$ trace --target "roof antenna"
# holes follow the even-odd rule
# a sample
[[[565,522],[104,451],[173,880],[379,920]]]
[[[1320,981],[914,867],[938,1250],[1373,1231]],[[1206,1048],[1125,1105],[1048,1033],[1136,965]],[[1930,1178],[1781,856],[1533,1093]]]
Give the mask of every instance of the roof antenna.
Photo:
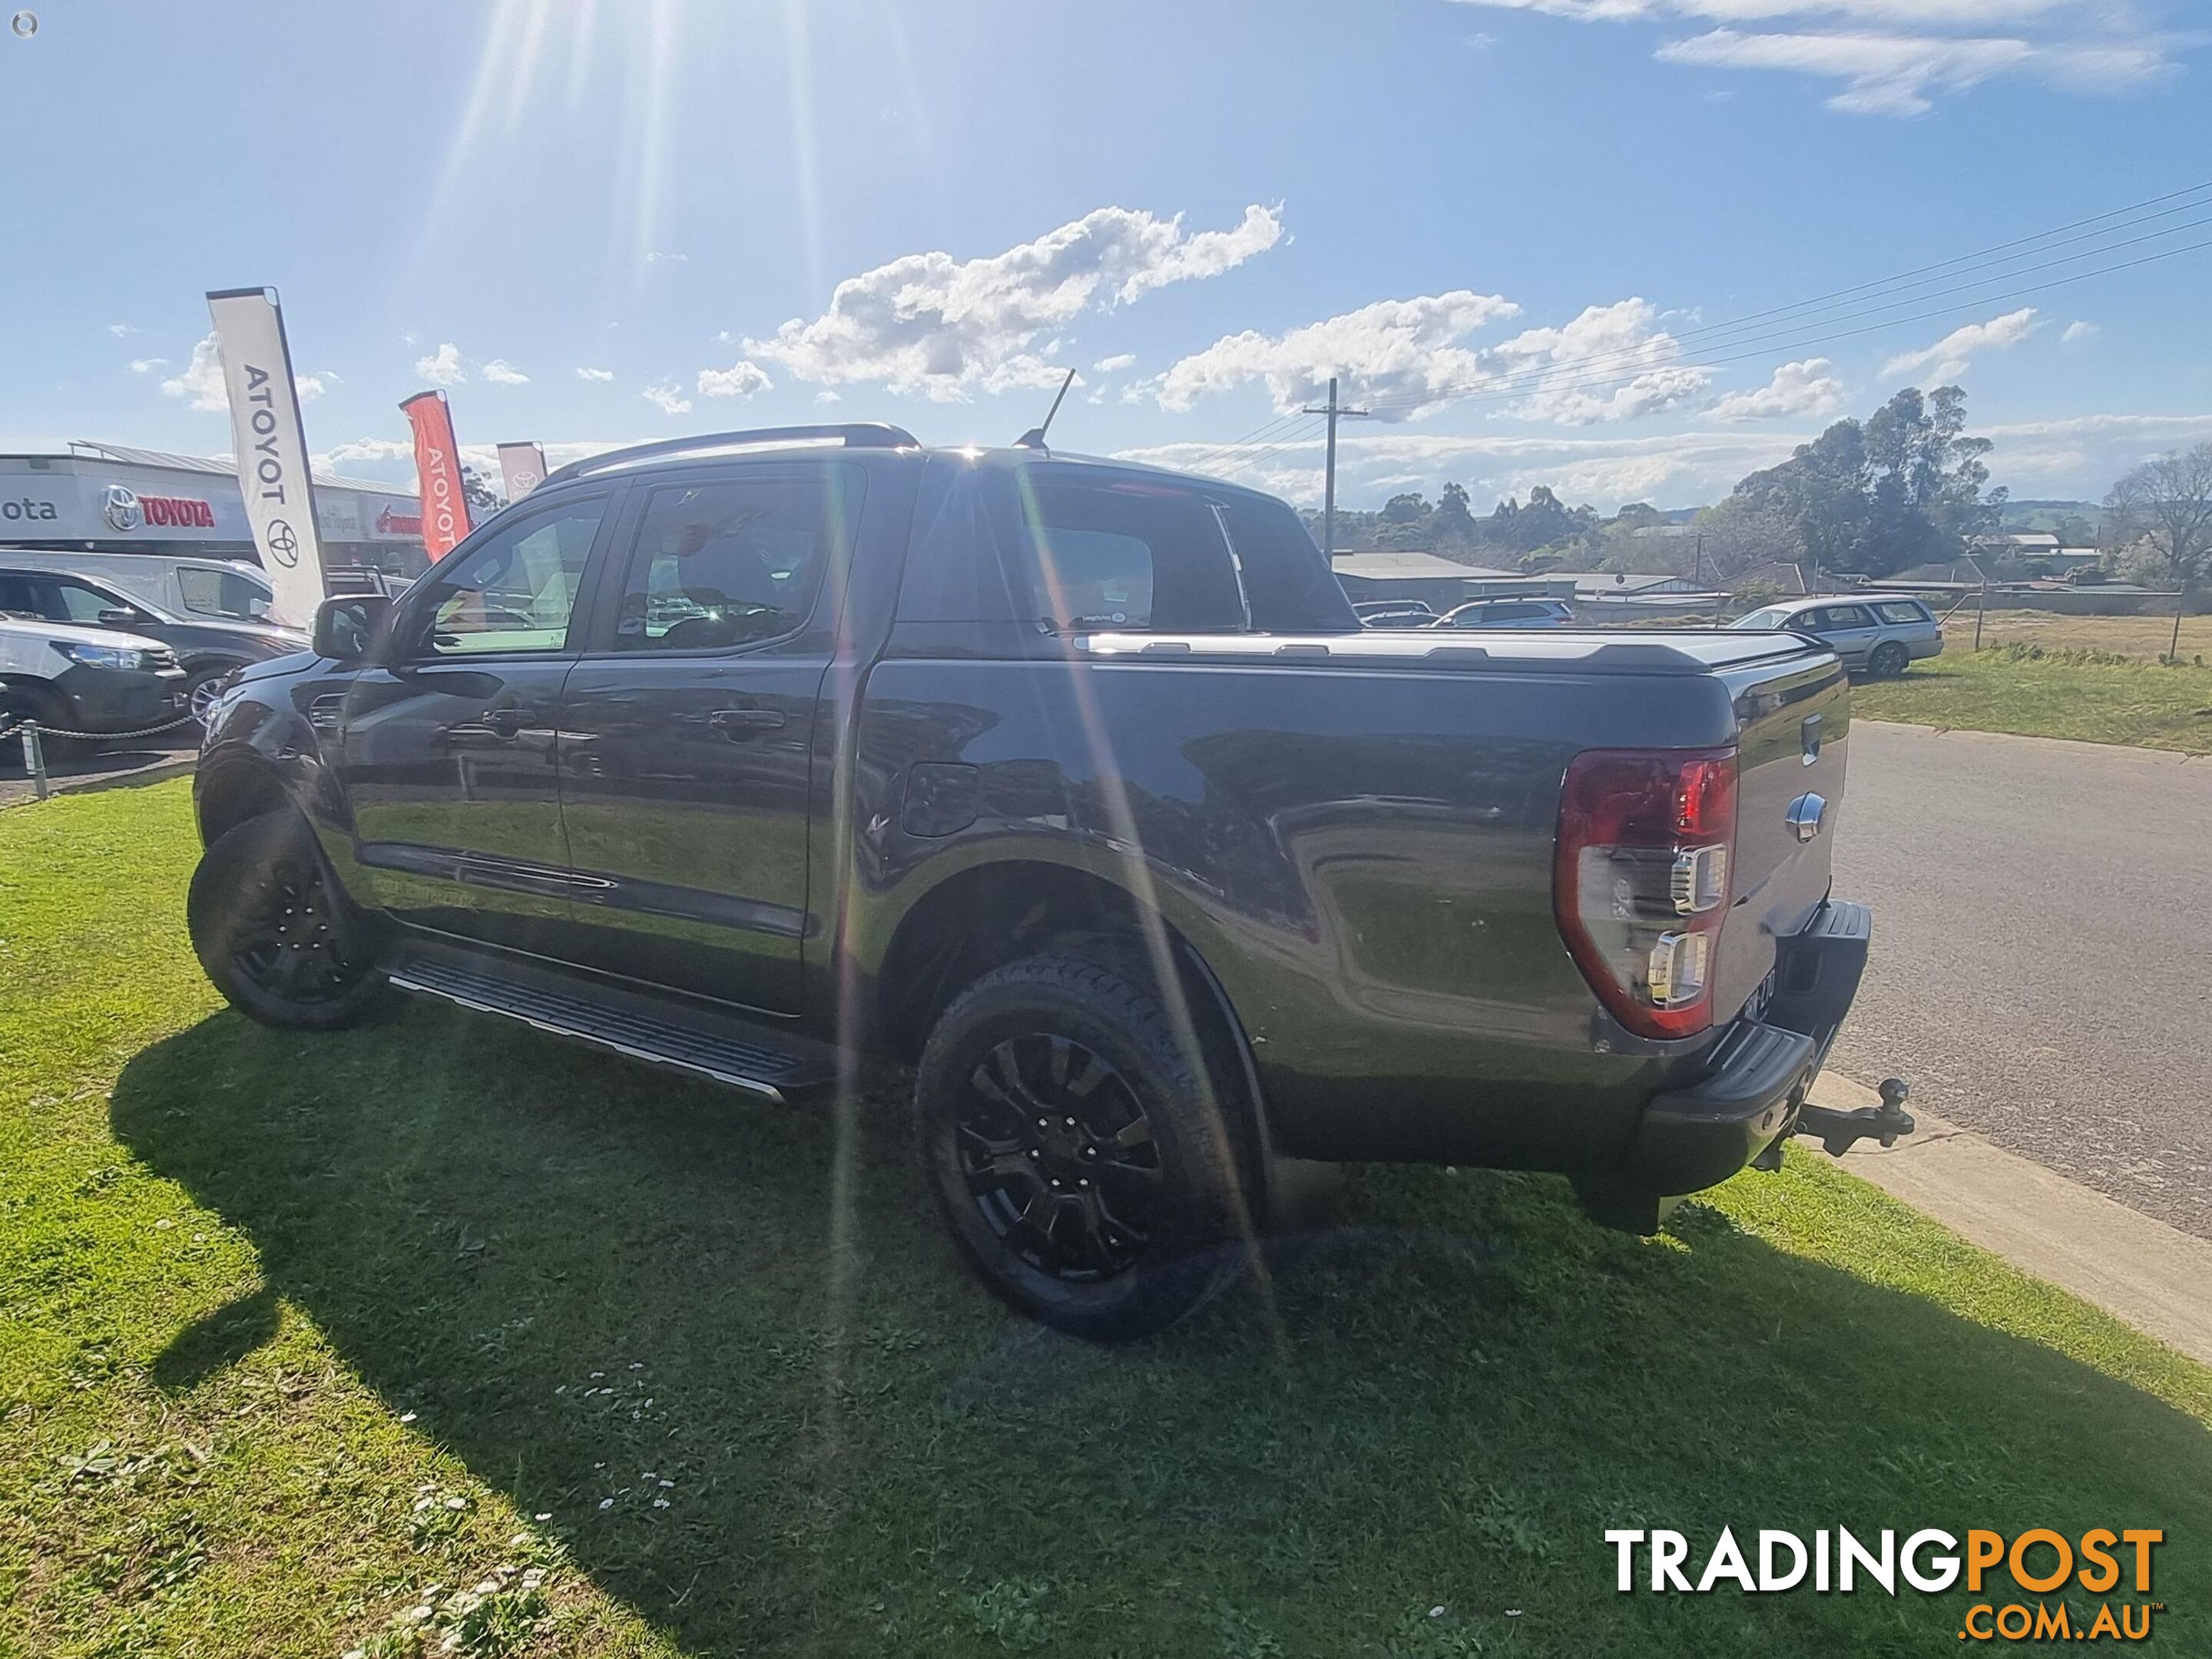
[[[1016,440],[1014,447],[1042,450],[1047,449],[1046,433],[1076,377],[1076,370],[1070,368],[1042,423],[1030,430]]]

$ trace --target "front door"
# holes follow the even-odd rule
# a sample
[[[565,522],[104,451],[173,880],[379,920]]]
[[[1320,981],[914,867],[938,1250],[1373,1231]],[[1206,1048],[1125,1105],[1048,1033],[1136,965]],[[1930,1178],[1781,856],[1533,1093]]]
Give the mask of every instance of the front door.
[[[379,902],[405,922],[533,951],[557,952],[572,908],[559,798],[560,696],[576,660],[571,636],[589,556],[612,520],[612,495],[568,497],[535,512],[503,517],[489,534],[460,548],[401,601],[389,665],[365,667],[346,692],[325,696],[310,715],[336,738],[337,765],[352,812],[355,853]]]
[[[585,951],[595,967],[767,1012],[798,1012],[801,962],[811,933],[807,863],[811,750],[822,689],[831,656],[835,606],[861,506],[863,471],[827,459],[720,468],[639,487],[603,583],[590,647],[568,682],[563,708],[563,811]]]

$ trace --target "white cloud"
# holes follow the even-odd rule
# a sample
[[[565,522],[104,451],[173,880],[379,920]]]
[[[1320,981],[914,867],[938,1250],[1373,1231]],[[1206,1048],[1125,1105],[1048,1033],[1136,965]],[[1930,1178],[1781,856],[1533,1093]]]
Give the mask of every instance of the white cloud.
[[[1973,356],[1984,350],[2008,349],[2025,339],[2041,325],[2035,308],[2026,307],[1985,322],[1961,326],[1926,349],[1891,357],[1881,368],[1882,377],[1924,375],[1940,382],[1954,381],[1964,374]]]
[[[1455,387],[1483,378],[1480,357],[1457,342],[1494,319],[1516,315],[1519,307],[1502,296],[1461,290],[1403,300],[1383,301],[1273,337],[1251,330],[1221,338],[1203,350],[1179,360],[1151,382],[1148,389],[1164,408],[1185,411],[1200,397],[1227,391],[1255,380],[1264,381],[1278,412],[1288,413],[1326,395],[1329,379],[1338,378],[1340,400],[1352,405],[1389,403],[1380,418],[1400,420],[1434,407]]]
[[[459,349],[452,342],[440,344],[434,352],[415,360],[414,369],[416,376],[435,386],[450,386],[463,383],[466,377]]]
[[[842,396],[833,389],[825,388],[815,392],[813,401],[819,404],[832,404],[842,401]]]
[[[1765,386],[1729,393],[1714,402],[1708,412],[1715,419],[1729,423],[1785,416],[1818,416],[1834,413],[1844,406],[1848,394],[1830,359],[1817,357],[1778,366]]]
[[[615,378],[615,372],[608,368],[591,367],[578,367],[574,371],[578,377],[589,381],[602,382],[612,381]]]
[[[493,384],[511,386],[528,384],[530,378],[527,374],[502,360],[494,359],[483,363],[480,372],[482,378],[486,381]]]
[[[229,407],[216,337],[211,332],[195,343],[190,362],[179,375],[162,380],[161,389],[167,396],[189,398],[192,409],[210,412],[228,412]],[[336,378],[335,374],[295,375],[294,385],[298,400],[303,404],[321,395]],[[135,360],[131,366],[135,372],[149,372],[162,360]]]
[[[1842,81],[1830,106],[1851,112],[1907,116],[1928,111],[1936,95],[1966,90],[1999,76],[2023,76],[2068,91],[2112,92],[2138,85],[2175,70],[2166,40],[2142,28],[2130,7],[2106,0],[1462,0],[1462,3],[1538,12],[1581,21],[1699,21],[1719,25],[1702,35],[1665,42],[1656,53],[1662,61],[1709,68],[1777,70]],[[1819,32],[1784,32],[1733,27],[1800,19],[1822,26]]]
[[[1379,302],[1273,337],[1247,330],[1178,362],[1145,386],[1164,409],[1188,410],[1197,398],[1256,380],[1265,382],[1278,413],[1289,414],[1326,397],[1329,379],[1337,379],[1340,400],[1392,422],[1419,417],[1459,397],[1474,394],[1510,400],[1509,411],[1522,418],[1579,424],[1646,415],[1702,392],[1711,379],[1707,370],[1680,362],[1680,343],[1656,325],[1657,310],[1640,298],[1589,307],[1564,326],[1533,328],[1480,350],[1460,342],[1492,319],[1516,315],[1520,307],[1504,297],[1458,290],[1443,295]]]
[[[128,368],[133,374],[144,374],[167,366],[168,359],[158,357],[135,358],[129,362]]]
[[[653,250],[647,252],[646,256],[647,263],[688,263],[690,256],[685,252]]]
[[[1371,507],[1396,489],[1421,486],[1432,494],[1448,478],[1467,484],[1480,512],[1508,494],[1524,498],[1534,484],[1548,484],[1571,501],[1588,501],[1604,509],[1643,498],[1680,506],[1717,500],[1746,474],[1782,460],[1812,433],[1694,432],[1647,437],[1572,437],[1552,435],[1452,434],[1400,431],[1350,434],[1340,438],[1340,501]],[[1256,485],[1264,476],[1298,477],[1320,454],[1320,440],[1280,450],[1257,444],[1206,461],[1206,470]],[[1173,467],[1188,465],[1219,447],[1194,442],[1123,452],[1124,458]]]
[[[690,401],[683,396],[678,385],[672,380],[655,383],[645,388],[642,395],[665,414],[672,416],[689,413],[693,406]]]
[[[1054,382],[1060,374],[1048,360],[1055,341],[1038,342],[1086,313],[1133,302],[1168,283],[1217,276],[1274,246],[1282,235],[1280,210],[1254,204],[1233,229],[1188,233],[1180,217],[1104,207],[1002,253],[960,261],[943,251],[907,255],[839,283],[827,310],[811,321],[788,320],[772,338],[744,340],[746,356],[781,364],[802,380],[822,384],[880,383],[900,393],[922,392],[939,401]]]
[[[728,369],[705,369],[699,372],[696,381],[697,392],[708,397],[750,397],[757,392],[773,389],[773,380],[758,365],[746,359],[740,359]]]
[[[216,335],[211,332],[195,343],[189,363],[177,376],[162,380],[161,390],[167,396],[190,398],[192,409],[213,412],[228,412],[228,403]]]
[[[113,337],[119,339],[139,331],[136,326],[127,323],[118,322],[106,325],[106,331]]]
[[[1638,297],[1589,307],[1565,327],[1531,329],[1484,354],[1487,365],[1510,377],[1517,389],[1535,375],[1534,389],[1510,406],[1521,417],[1577,425],[1628,419],[1650,414],[1703,394],[1711,379],[1709,370],[1680,362],[1680,347],[1672,335],[1656,327],[1657,308]]]
[[[1134,366],[1138,360],[1133,353],[1118,353],[1099,359],[1094,364],[1094,371],[1103,374],[1112,374],[1121,372]]]
[[[2098,324],[2086,320],[2076,320],[2069,324],[2061,337],[2062,343],[2073,344],[2093,338],[2102,331]]]

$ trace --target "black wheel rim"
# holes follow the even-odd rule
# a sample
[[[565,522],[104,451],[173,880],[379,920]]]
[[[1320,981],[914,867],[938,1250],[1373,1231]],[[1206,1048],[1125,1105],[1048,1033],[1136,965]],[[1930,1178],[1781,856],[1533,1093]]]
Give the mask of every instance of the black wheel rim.
[[[956,1123],[962,1176],[981,1216],[1009,1250],[1030,1266],[1056,1279],[1077,1284],[1118,1277],[1137,1264],[1154,1242],[1163,1206],[1164,1176],[1151,1122],[1135,1091],[1102,1055],[1066,1036],[1041,1033],[1009,1038],[988,1052],[973,1070]]]
[[[363,966],[349,954],[347,932],[337,915],[319,863],[303,850],[282,854],[255,872],[230,940],[230,956],[241,975],[267,994],[296,1004],[327,1003],[341,998],[360,981]]]

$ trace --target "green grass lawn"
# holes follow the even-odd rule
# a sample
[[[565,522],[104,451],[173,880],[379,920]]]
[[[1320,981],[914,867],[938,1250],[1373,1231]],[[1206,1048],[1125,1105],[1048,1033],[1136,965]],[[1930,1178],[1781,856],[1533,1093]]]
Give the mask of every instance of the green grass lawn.
[[[1861,683],[1853,691],[1853,711],[1865,717],[1942,726],[2212,753],[2212,668],[2118,660],[2101,652],[2063,652],[2034,658],[2025,647],[1971,652],[1954,650],[1914,666],[1899,679]]]
[[[222,1010],[188,956],[180,903],[193,849],[183,783],[0,811],[0,1655],[207,1655],[474,1654],[1573,1655],[1577,1659],[1948,1653],[1969,1595],[1617,1595],[1607,1526],[1753,1529],[2163,1527],[2157,1651],[2212,1652],[2212,1375],[1974,1249],[1807,1152],[1684,1210],[1671,1237],[1638,1242],[1586,1226],[1553,1178],[1375,1170],[1352,1180],[1339,1231],[1170,1334],[1119,1351],[1089,1348],[1014,1321],[967,1279],[927,1209],[890,1073],[843,1112],[762,1109],[459,1012],[412,1006],[386,1025],[319,1039],[265,1032]]]

